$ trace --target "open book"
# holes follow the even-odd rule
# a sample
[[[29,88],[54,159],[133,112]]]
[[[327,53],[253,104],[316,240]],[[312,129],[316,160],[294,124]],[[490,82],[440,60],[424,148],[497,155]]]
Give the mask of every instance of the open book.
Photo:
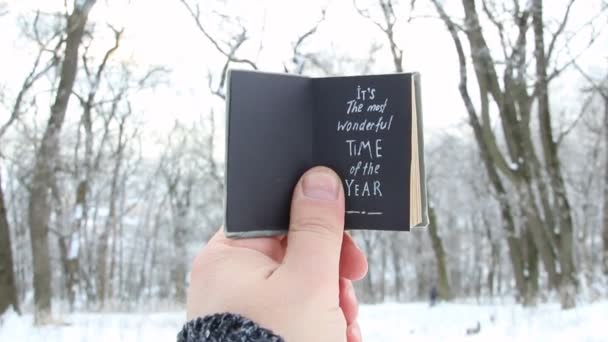
[[[226,157],[225,230],[227,235],[233,237],[265,236],[284,233],[288,229],[291,194],[300,176],[308,169],[317,165],[329,166],[342,178],[346,199],[346,229],[396,230],[407,231],[413,227],[422,227],[428,224],[426,192],[424,173],[422,124],[419,74],[409,73],[382,75],[315,78],[290,75],[237,70],[231,70],[228,77]]]

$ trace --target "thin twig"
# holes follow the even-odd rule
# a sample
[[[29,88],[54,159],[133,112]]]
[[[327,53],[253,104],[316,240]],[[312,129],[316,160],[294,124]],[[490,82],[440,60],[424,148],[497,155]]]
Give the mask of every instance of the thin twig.
[[[212,44],[216,49],[218,51],[227,58],[228,58],[230,62],[247,64],[256,70],[258,69],[256,64],[252,61],[248,59],[243,58],[239,58],[235,56],[236,50],[229,48],[229,50],[222,48],[216,39],[211,36],[203,25],[201,21],[200,14],[200,9],[197,3],[195,10],[186,0],[180,0],[186,8],[195,22],[197,26],[201,32]],[[246,40],[246,35],[243,39]],[[240,42],[239,45],[243,43],[244,42]]]

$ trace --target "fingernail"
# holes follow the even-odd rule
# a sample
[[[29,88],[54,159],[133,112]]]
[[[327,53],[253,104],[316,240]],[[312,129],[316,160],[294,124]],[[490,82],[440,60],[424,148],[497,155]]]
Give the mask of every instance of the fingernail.
[[[337,200],[338,198],[339,186],[337,177],[327,172],[320,170],[310,172],[306,173],[302,182],[303,194],[311,199],[328,200]]]

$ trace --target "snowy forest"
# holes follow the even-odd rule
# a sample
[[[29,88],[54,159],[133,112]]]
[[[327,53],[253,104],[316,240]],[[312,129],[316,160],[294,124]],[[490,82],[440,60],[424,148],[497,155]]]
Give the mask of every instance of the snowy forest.
[[[599,303],[604,314],[608,312],[608,2],[604,0],[322,0],[308,1],[180,0],[153,1],[83,0],[0,0],[0,314],[10,311],[14,321],[29,317],[35,326],[61,325],[78,313],[183,311],[192,259],[223,222],[226,74],[232,68],[290,73],[311,76],[346,75],[421,71],[426,165],[430,226],[408,232],[352,231],[353,236],[369,259],[369,274],[355,285],[358,299],[368,306],[426,302],[433,287],[444,304],[515,305],[529,311],[546,304],[556,304],[560,313]],[[0,318],[0,336],[10,336]]]

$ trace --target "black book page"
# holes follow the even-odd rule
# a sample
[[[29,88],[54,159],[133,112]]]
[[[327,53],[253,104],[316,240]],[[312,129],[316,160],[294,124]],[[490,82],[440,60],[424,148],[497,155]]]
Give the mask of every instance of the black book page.
[[[293,189],[301,175],[309,168],[313,166],[312,153],[312,134],[313,114],[312,79],[287,75],[232,70],[229,76],[227,122],[225,224],[227,236],[250,236],[271,235],[288,228],[291,197]]]
[[[325,78],[314,79],[315,112],[313,134],[313,156],[316,164],[325,165],[335,170],[342,178],[346,196],[346,229],[409,230],[411,137],[411,74],[386,75]]]

